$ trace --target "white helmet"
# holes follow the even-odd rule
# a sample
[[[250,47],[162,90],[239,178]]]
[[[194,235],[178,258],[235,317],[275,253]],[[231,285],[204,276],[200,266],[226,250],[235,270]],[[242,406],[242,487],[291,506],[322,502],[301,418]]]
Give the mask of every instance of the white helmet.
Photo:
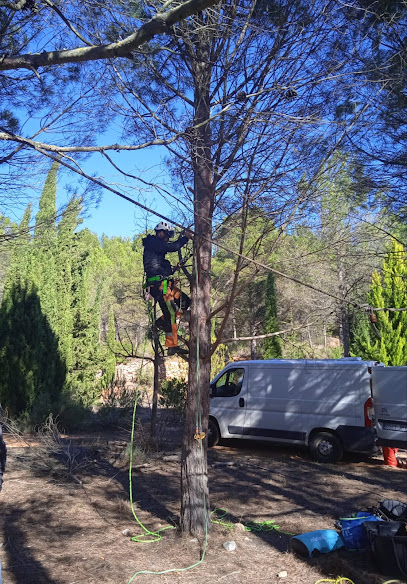
[[[164,231],[168,232],[170,238],[171,237],[174,235],[174,228],[172,225],[165,221],[162,221],[156,225],[154,229],[156,232],[160,231]]]

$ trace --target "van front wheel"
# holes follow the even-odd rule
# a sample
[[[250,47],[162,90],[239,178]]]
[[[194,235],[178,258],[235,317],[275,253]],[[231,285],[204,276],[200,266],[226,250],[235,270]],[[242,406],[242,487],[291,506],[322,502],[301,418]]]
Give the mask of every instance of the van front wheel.
[[[310,437],[309,446],[311,456],[315,461],[325,463],[336,463],[342,458],[343,452],[343,448],[340,439],[334,435],[328,432],[317,432]]]
[[[209,419],[208,430],[208,445],[209,447],[216,446],[218,443],[220,439],[220,434],[218,426],[216,422],[211,419]]]

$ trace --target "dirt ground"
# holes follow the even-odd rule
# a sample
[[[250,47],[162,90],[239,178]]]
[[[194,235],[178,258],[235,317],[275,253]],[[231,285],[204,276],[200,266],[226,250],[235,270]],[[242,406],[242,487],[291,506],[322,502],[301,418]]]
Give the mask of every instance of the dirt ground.
[[[356,584],[382,584],[390,579],[379,573],[369,554],[340,551],[305,560],[290,551],[290,535],[318,529],[334,529],[334,522],[339,518],[370,507],[387,498],[407,501],[407,471],[384,467],[380,457],[368,460],[352,456],[335,465],[323,465],[310,461],[307,452],[295,448],[248,442],[229,442],[211,449],[208,455],[211,509],[225,509],[227,516],[218,511],[212,515],[212,527],[207,542],[180,535],[176,529],[163,530],[161,541],[145,543],[132,541],[130,535],[142,534],[143,530],[133,516],[129,499],[129,478],[124,455],[128,436],[99,433],[72,441],[66,459],[49,462],[38,445],[26,446],[11,439],[8,444],[9,458],[1,499],[1,561],[4,584],[125,584],[131,582],[150,582],[200,584],[253,584],[281,582],[285,584],[313,584],[322,579],[350,578]],[[172,525],[180,511],[179,475],[180,469],[176,454],[170,451],[149,458],[132,473],[132,486],[135,514],[151,532]],[[278,529],[246,531],[246,522],[264,523],[274,521]],[[236,543],[236,551],[226,551],[222,544],[232,540]],[[140,572],[165,572],[159,575]]]

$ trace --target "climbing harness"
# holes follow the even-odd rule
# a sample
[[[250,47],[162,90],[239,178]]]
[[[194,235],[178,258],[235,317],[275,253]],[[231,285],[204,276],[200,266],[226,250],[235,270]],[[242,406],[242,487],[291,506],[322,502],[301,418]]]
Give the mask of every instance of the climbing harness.
[[[177,348],[177,341],[178,337],[177,330],[177,322],[184,310],[188,308],[189,304],[189,299],[178,286],[178,280],[174,279],[173,274],[182,264],[182,260],[173,269],[173,273],[169,276],[155,275],[143,280],[143,297],[147,304],[154,299],[154,319],[150,319],[150,324],[154,341],[159,344],[162,357],[164,354],[164,350],[162,346],[159,342],[159,335],[156,328],[162,328],[166,331],[168,330],[159,324],[161,323],[170,322],[172,330],[165,333],[167,337],[175,337],[174,344],[166,344],[167,348],[172,349]],[[158,301],[162,311],[164,320],[162,321],[156,318],[156,307]],[[157,296],[157,289],[161,292],[162,298]],[[182,352],[186,353],[185,349],[181,349]],[[151,289],[154,285],[155,291]],[[165,303],[165,307],[161,304]],[[150,314],[150,309],[148,308]]]
[[[168,277],[158,275],[148,278],[147,277],[146,283],[147,287],[150,283],[155,282],[162,282],[162,290],[163,294],[167,294],[168,281]]]

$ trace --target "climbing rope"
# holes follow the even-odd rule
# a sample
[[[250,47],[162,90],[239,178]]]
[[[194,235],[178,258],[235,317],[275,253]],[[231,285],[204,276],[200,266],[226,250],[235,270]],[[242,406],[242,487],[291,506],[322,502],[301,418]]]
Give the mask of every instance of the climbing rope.
[[[244,523],[245,531],[252,532],[262,532],[276,531],[283,534],[291,536],[295,536],[296,534],[289,532],[283,531],[279,525],[273,520],[266,520],[258,522],[252,521],[248,521]],[[227,510],[223,508],[216,508],[210,513],[217,518],[211,518],[211,523],[218,524],[228,529],[234,529],[235,523],[223,521],[227,514]]]
[[[196,397],[196,431],[194,437],[202,448],[202,441],[206,434],[202,430],[201,394],[200,387],[201,383],[200,378],[200,359],[199,318],[197,318],[196,343],[196,348],[197,352],[196,359],[196,382],[197,386]],[[198,268],[196,252],[194,258],[195,280],[195,292],[196,311],[199,316],[198,288],[199,290]],[[207,518],[205,518],[205,524],[207,524]],[[205,489],[204,487],[203,492],[205,497]],[[205,511],[206,509],[206,503],[205,505]]]
[[[271,531],[277,531],[280,533],[291,536],[295,536],[296,534],[289,532],[283,531],[278,524],[276,524],[274,520],[268,520],[260,522],[249,521],[244,524],[246,531],[257,531],[255,532],[264,531],[264,532]]]
[[[350,579],[346,577],[343,577],[339,576],[335,579],[321,579],[314,583],[317,584],[325,583],[338,584],[344,584],[348,583],[353,584],[355,583]],[[384,584],[400,584],[400,580],[389,580],[383,583]]]
[[[226,509],[221,508],[217,508],[212,511],[211,512],[211,523],[217,524],[221,526],[231,530],[234,529],[235,524],[231,522],[226,522],[221,520],[227,515],[227,513]],[[216,519],[212,518],[212,515],[218,518]]]
[[[134,443],[135,425],[136,413],[139,396],[139,390],[141,379],[141,374],[144,363],[146,342],[144,346],[140,369],[140,373],[136,389],[136,395],[134,403],[132,418],[132,423],[130,443],[129,479],[129,489],[130,503],[133,516],[139,526],[143,529],[144,533],[136,536],[132,537],[132,541],[148,543],[159,541],[162,537],[160,533],[166,530],[175,528],[175,526],[168,526],[156,531],[149,530],[139,519],[135,511],[133,496],[133,486],[132,479],[133,461]]]

